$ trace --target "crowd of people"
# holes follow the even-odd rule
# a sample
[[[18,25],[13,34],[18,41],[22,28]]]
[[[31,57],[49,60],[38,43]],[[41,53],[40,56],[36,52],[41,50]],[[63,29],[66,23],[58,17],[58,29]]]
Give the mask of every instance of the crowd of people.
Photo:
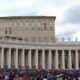
[[[36,69],[0,69],[0,80],[80,80],[80,71],[78,70],[46,70],[40,69],[42,70]]]

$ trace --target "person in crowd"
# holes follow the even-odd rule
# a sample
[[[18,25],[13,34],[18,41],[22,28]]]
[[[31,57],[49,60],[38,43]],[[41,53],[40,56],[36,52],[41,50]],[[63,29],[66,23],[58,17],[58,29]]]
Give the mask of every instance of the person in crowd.
[[[42,70],[40,69],[41,70],[35,69],[27,69],[29,68],[25,69],[20,69],[22,68],[18,69],[13,68],[15,69],[9,69],[5,68],[7,69],[0,69],[0,80],[80,80],[80,70],[49,70],[51,71],[46,70]]]
[[[47,75],[45,75],[43,79],[44,80],[48,80],[47,77]]]
[[[7,73],[4,77],[4,80],[10,80],[9,75]]]
[[[52,73],[48,73],[48,80],[55,80],[55,78]]]

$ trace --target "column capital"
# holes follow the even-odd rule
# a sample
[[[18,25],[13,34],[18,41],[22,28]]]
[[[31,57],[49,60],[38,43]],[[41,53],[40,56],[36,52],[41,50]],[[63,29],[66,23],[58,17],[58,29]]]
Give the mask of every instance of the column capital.
[[[68,51],[71,51],[73,49],[68,49]]]

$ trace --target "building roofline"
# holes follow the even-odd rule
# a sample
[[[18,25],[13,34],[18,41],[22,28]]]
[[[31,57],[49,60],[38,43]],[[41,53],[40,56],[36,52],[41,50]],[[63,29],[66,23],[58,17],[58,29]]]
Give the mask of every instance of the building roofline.
[[[9,18],[7,19],[16,18],[52,18],[56,19],[56,16],[4,16],[0,17],[0,19],[2,19]]]

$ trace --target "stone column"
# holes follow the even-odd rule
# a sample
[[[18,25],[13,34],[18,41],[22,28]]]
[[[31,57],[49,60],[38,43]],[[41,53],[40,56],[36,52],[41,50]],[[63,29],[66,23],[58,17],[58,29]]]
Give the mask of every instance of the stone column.
[[[29,49],[28,56],[28,65],[30,69],[32,65],[31,64],[31,49]]]
[[[4,48],[2,46],[1,53],[1,68],[4,68]]]
[[[25,67],[25,49],[22,49],[21,58],[21,66],[24,67]]]
[[[48,69],[52,69],[52,54],[50,49],[49,51],[48,55],[49,53],[48,59],[49,57],[48,62]]]
[[[9,48],[8,57],[8,68],[11,68],[11,48]]]
[[[45,69],[45,50],[42,50],[42,69]]]
[[[35,59],[35,64],[37,70],[38,68],[38,50],[36,48]]]
[[[68,57],[68,68],[71,69],[72,69],[72,61],[71,54],[71,50],[69,50]]]
[[[64,50],[62,50],[62,53],[61,64],[62,62],[61,67],[63,69],[65,69],[65,57]]]
[[[58,69],[58,63],[59,65],[58,58],[58,51],[56,49],[55,54],[55,69]]]
[[[18,49],[16,48],[14,55],[15,53],[15,68],[18,68]]]
[[[79,63],[78,54],[78,50],[76,50],[75,53],[75,69],[77,69],[78,71],[79,67]]]

